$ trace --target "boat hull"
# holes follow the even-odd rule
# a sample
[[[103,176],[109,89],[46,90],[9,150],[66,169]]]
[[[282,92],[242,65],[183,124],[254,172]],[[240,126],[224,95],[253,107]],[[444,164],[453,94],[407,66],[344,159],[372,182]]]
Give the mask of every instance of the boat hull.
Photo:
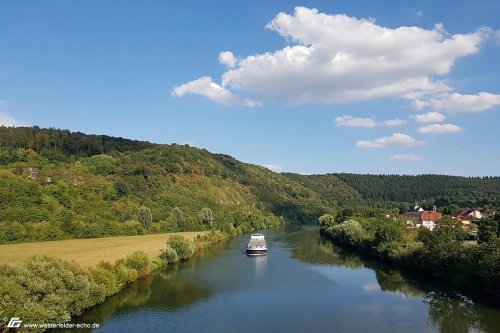
[[[267,249],[246,249],[246,252],[247,256],[260,256],[267,255]]]

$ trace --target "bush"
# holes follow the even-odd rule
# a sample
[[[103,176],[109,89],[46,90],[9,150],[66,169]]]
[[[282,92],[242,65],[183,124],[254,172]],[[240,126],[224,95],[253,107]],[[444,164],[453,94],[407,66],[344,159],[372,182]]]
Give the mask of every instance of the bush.
[[[136,270],[127,266],[123,260],[119,260],[116,262],[115,269],[119,285],[123,285],[131,282],[137,279],[138,278],[138,274]]]
[[[393,220],[392,222],[383,222],[376,225],[375,238],[375,244],[379,244],[393,242],[400,242],[404,239],[401,231],[399,227]]]
[[[177,262],[179,261],[179,257],[175,249],[174,249],[169,246],[168,245],[165,249],[161,250],[160,257],[166,264]]]
[[[406,252],[402,243],[395,241],[388,242],[384,242],[379,245],[377,249],[381,258],[390,262],[395,263],[399,263],[405,256]]]
[[[361,246],[364,241],[368,238],[366,233],[362,227],[358,222],[352,220],[348,220],[337,225],[335,225],[327,229],[329,233],[333,240],[337,241],[341,244],[351,247],[357,247]]]
[[[143,251],[136,251],[126,257],[125,261],[125,265],[130,268],[136,270],[139,277],[146,275],[151,272],[152,269],[150,260],[147,254]]]
[[[185,260],[191,258],[194,254],[195,250],[193,242],[187,239],[180,235],[174,235],[170,237],[169,242],[170,247],[175,250],[180,260]]]

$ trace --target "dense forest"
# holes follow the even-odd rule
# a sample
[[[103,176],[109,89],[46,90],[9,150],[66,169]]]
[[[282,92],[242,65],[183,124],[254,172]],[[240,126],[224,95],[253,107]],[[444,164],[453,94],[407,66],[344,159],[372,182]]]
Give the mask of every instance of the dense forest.
[[[463,206],[486,205],[498,206],[500,202],[500,177],[461,177],[441,175],[418,175],[414,176],[404,175],[376,175],[340,173],[328,175],[341,180],[354,189],[366,200],[383,201],[408,202],[418,202],[425,201],[431,198],[435,200],[437,205],[441,206],[453,203]]]
[[[73,238],[88,238],[115,235],[126,235],[173,231],[219,229],[235,234],[286,222],[308,223],[316,221],[322,214],[335,212],[347,206],[372,211],[383,209],[400,208],[402,203],[408,206],[418,200],[443,206],[453,203],[464,205],[487,204],[493,206],[498,205],[500,194],[500,178],[471,178],[444,176],[380,176],[337,174],[308,176],[288,173],[275,173],[263,167],[241,162],[229,156],[183,145],[156,144],[98,135],[88,135],[62,130],[27,127],[8,128],[0,126],[0,243]]]

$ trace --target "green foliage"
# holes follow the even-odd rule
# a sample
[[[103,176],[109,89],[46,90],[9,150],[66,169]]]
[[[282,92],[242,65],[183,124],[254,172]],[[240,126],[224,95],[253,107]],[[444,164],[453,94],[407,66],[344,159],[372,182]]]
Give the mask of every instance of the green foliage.
[[[214,223],[214,219],[212,211],[210,208],[202,208],[199,213],[198,216],[198,217],[200,224],[202,224],[207,225],[210,229],[212,228]]]
[[[333,239],[340,244],[350,247],[356,248],[361,246],[364,241],[369,237],[358,221],[349,220],[338,224],[334,225],[330,227],[326,230],[327,234]]]
[[[435,229],[431,231],[426,228],[406,228],[402,222],[375,217],[366,219],[359,218],[360,222],[354,221],[347,221],[340,224],[323,224],[321,231],[332,239],[335,243],[355,249],[363,254],[392,264],[401,265],[414,270],[418,270],[439,278],[451,280],[455,284],[483,290],[498,295],[500,290],[500,238],[496,234],[498,225],[489,220],[483,225],[482,243],[478,245],[469,245],[464,242],[467,235],[460,223],[448,217],[442,218]]]
[[[361,194],[362,198],[367,200],[382,201],[405,202],[411,203],[418,202],[425,206],[431,206],[435,204],[439,206],[446,206],[450,203],[456,204],[462,206],[488,205],[499,206],[500,200],[500,177],[462,177],[439,175],[419,175],[415,176],[403,175],[362,175],[358,174],[338,173],[340,174],[332,174]],[[453,211],[457,208],[453,206],[448,208],[449,211]]]
[[[169,238],[169,239],[168,243],[171,248],[175,250],[180,260],[186,260],[192,257],[195,251],[195,248],[193,242],[187,239],[181,235],[174,235]]]
[[[354,213],[352,209],[350,208],[345,208],[341,210],[339,214],[336,215],[335,220],[336,223],[341,223],[348,220],[348,219],[354,215]]]
[[[335,217],[333,215],[329,214],[323,214],[323,215],[319,217],[318,222],[320,229],[326,229],[336,223],[335,221]]]
[[[400,243],[403,239],[403,235],[401,229],[396,221],[384,221],[376,225],[375,237],[374,241],[377,245],[379,244],[393,242]]]
[[[492,241],[500,237],[500,215],[497,214],[494,218],[492,217],[481,221],[478,226],[478,241],[481,243]]]
[[[179,257],[175,249],[174,249],[169,246],[165,247],[167,248],[162,249],[160,253],[160,257],[164,262],[168,264],[177,262],[179,261]]]
[[[149,258],[147,254],[143,251],[136,251],[126,257],[125,261],[125,265],[130,268],[134,269],[137,273],[139,277],[147,275],[154,269]]]
[[[59,260],[46,257],[35,257],[27,263],[15,265],[0,265],[0,317],[19,317],[28,322],[63,322],[69,320],[71,315],[81,314],[83,310],[97,303],[102,302],[107,295],[105,285],[98,282],[91,271]]]
[[[144,206],[141,206],[138,211],[138,219],[139,221],[143,226],[146,230],[150,230],[152,222],[152,217],[151,210],[148,208]]]
[[[376,200],[412,200],[425,197],[427,205],[436,202],[451,209],[456,197],[464,202],[465,194],[491,206],[497,204],[498,190],[498,178],[472,178],[429,176],[406,177],[339,175],[316,175],[308,176],[285,173],[279,174],[259,166],[242,163],[227,155],[213,154],[205,150],[179,145],[161,145],[104,136],[87,135],[52,129],[41,129],[37,127],[0,128],[0,243],[75,238],[84,238],[165,232],[215,229],[237,234],[286,222],[308,223],[317,221],[319,216],[341,211],[336,216],[338,223],[353,218],[353,209],[359,209],[362,218],[376,217],[389,206],[407,210],[408,204],[395,201],[389,203]],[[401,195],[402,188],[413,196]],[[397,193],[391,197],[389,191]]]

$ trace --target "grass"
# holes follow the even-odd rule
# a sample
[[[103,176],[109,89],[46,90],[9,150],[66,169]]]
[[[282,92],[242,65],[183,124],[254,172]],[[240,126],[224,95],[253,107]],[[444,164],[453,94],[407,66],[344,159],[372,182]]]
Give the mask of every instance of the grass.
[[[79,239],[39,242],[15,244],[0,245],[0,263],[13,263],[25,260],[35,255],[45,255],[76,263],[83,266],[95,266],[101,261],[105,261],[113,263],[118,259],[124,258],[129,254],[138,250],[143,250],[152,258],[158,256],[160,250],[164,248],[168,239],[171,235],[180,234],[189,239],[192,239],[204,232],[180,232],[178,233],[173,233],[133,236],[124,236],[88,239]]]

